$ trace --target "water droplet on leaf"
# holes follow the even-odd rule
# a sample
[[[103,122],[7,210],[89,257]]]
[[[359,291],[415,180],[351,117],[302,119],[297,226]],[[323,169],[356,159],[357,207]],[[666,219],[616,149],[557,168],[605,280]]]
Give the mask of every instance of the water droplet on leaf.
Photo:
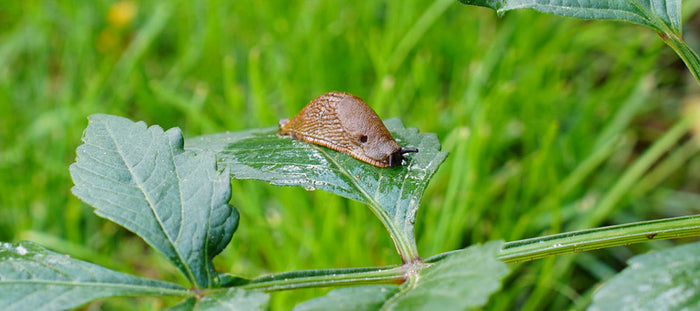
[[[22,246],[20,245],[16,247],[16,252],[20,255],[22,256],[27,254],[29,252]]]

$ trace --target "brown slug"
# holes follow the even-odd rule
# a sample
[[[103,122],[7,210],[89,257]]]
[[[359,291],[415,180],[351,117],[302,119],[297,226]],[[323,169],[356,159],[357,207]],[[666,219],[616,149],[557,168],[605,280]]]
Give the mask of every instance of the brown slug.
[[[401,164],[404,158],[403,154],[419,151],[415,149],[404,149],[398,145],[377,114],[360,98],[352,94],[334,91],[319,96],[306,105],[293,119],[280,119],[278,134],[291,136],[296,139],[330,148],[334,150],[348,154],[355,158],[378,167],[394,167]]]

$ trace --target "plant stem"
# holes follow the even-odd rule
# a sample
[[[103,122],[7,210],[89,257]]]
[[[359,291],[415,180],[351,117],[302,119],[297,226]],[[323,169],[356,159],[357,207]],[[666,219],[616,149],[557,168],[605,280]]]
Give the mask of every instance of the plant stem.
[[[688,216],[641,222],[578,231],[522,240],[506,243],[498,258],[508,263],[517,263],[539,259],[551,256],[570,254],[585,251],[633,244],[656,240],[676,239],[686,237],[700,236],[700,215]],[[358,268],[295,271],[260,277],[238,286],[239,288],[273,291],[334,286],[342,286],[374,284],[401,284],[409,277],[409,281],[413,281],[410,276],[425,268],[424,264],[409,263],[399,266],[370,267]],[[455,251],[438,254],[425,260],[427,263],[440,261]]]
[[[577,231],[517,241],[506,243],[499,257],[506,262],[514,263],[533,260],[555,255],[560,255],[611,247],[629,245],[654,240],[662,240],[696,236],[700,236],[700,215],[655,220]]]
[[[671,218],[590,229],[552,235],[510,242],[506,243],[498,258],[508,263],[516,263],[534,260],[556,255],[563,255],[598,249],[623,246],[655,240],[661,240],[700,236],[700,215]],[[428,263],[438,261],[458,250],[438,254],[426,259]]]
[[[296,271],[261,277],[253,280],[249,283],[240,286],[241,288],[262,290],[265,291],[273,291],[319,287],[372,284],[401,284],[404,280],[405,269],[404,266],[389,266],[385,267],[354,268],[346,269],[311,270],[303,271]]]
[[[665,32],[667,33],[658,33],[665,43],[668,45],[676,52],[686,65],[692,74],[696,81],[696,82],[700,84],[700,59],[696,53],[686,44],[680,35],[677,35],[670,31]]]
[[[389,215],[377,202],[367,195],[368,200],[370,209],[380,220],[389,233],[402,260],[402,263],[406,264],[420,259],[415,242],[413,238],[413,232],[404,232],[398,229]]]
[[[360,191],[370,209],[382,223],[389,233],[402,260],[402,263],[408,263],[420,259],[417,249],[412,230],[403,231],[396,227],[395,223],[390,216],[374,198],[373,196],[369,194],[363,186],[357,182],[355,178],[341,165],[322,148],[316,147],[317,150],[323,154],[331,162],[335,165],[342,174],[346,176],[351,183],[353,183],[354,187]]]
[[[382,222],[389,232],[391,237],[404,264],[420,260],[415,242],[412,236],[413,232],[402,232],[398,230],[388,216],[381,207],[370,205],[377,216],[381,214],[376,211],[380,211],[382,215],[386,215],[386,219],[379,217]]]

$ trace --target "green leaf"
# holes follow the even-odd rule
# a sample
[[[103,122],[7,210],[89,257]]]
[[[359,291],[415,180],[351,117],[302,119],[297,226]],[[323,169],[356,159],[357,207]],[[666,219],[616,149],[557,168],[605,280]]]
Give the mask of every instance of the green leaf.
[[[500,289],[502,279],[508,274],[508,266],[497,258],[504,243],[500,240],[482,245],[472,246],[468,248],[450,253],[434,262],[430,263],[413,262],[404,265],[408,279],[402,286],[388,285],[364,286],[333,290],[324,296],[307,301],[297,306],[294,310],[456,310],[462,310],[481,307],[487,303],[490,295]]]
[[[163,310],[170,311],[189,311],[194,310],[195,307],[197,303],[197,298],[195,297],[191,297],[181,301],[177,304],[173,306],[169,307]]]
[[[118,272],[90,263],[74,259],[67,255],[55,253],[31,242],[21,242],[16,244],[0,243],[0,304],[3,310],[61,310],[74,308],[96,299],[117,296],[138,296],[142,295],[163,296],[184,296],[190,294],[187,290],[176,284],[138,277]]]
[[[311,311],[316,310],[320,311],[331,310],[351,310],[366,311],[379,310],[385,302],[399,290],[399,286],[395,285],[371,285],[367,286],[362,286],[336,289],[330,291],[324,296],[309,300],[296,306],[293,311]]]
[[[697,242],[634,257],[628,261],[628,267],[609,281],[593,295],[593,304],[588,310],[700,310],[700,243]]]
[[[242,311],[255,310],[267,310],[269,298],[269,294],[261,292],[247,290],[236,288],[230,288],[224,291],[220,291],[207,295],[200,299],[191,298],[184,300],[179,304],[168,309],[169,311],[204,310],[238,310]]]
[[[201,299],[196,306],[195,310],[266,310],[269,298],[268,294],[261,292],[250,291],[242,289],[231,288],[226,291],[219,292],[209,295]]]
[[[602,1],[556,0],[458,0],[462,3],[492,8],[501,14],[508,10],[529,8],[537,11],[565,16],[589,19],[604,19],[617,20],[640,24],[661,32],[681,34],[681,0],[626,0]]]
[[[115,222],[140,236],[148,243],[162,253],[197,287],[213,287],[216,274],[211,259],[225,248],[238,224],[238,212],[227,203],[230,198],[230,181],[228,171],[218,172],[214,155],[210,152],[197,153],[183,150],[183,139],[180,130],[176,128],[164,132],[158,125],[147,128],[143,122],[136,123],[121,117],[100,114],[91,116],[83,138],[84,144],[78,147],[76,162],[69,168],[74,182],[73,193],[82,200],[95,208],[96,214]]]
[[[504,243],[499,240],[481,245],[477,245],[452,253],[443,259],[421,269],[416,284],[406,284],[407,288],[395,296],[383,309],[388,310],[464,310],[484,306],[488,301],[489,296],[501,288],[501,279],[507,275],[509,269],[507,265],[497,258]]]
[[[394,168],[379,168],[355,159],[346,154],[296,140],[276,135],[276,127],[262,129],[206,135],[187,140],[187,149],[203,151],[208,150],[216,152],[219,166],[229,168],[234,178],[264,180],[276,185],[287,185],[302,186],[309,190],[320,189],[368,204],[390,232],[404,260],[416,257],[413,227],[416,212],[424,190],[430,178],[448,153],[440,150],[440,145],[436,135],[429,133],[420,135],[415,127],[406,129],[399,119],[390,119],[384,122],[401,147],[419,148],[419,152],[408,155],[407,165]]]

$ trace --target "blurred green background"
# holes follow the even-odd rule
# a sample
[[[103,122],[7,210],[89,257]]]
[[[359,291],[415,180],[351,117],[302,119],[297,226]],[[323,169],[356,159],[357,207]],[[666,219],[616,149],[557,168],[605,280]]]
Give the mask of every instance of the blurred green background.
[[[590,215],[620,181],[620,177],[688,108],[699,103],[697,85],[677,57],[651,30],[619,22],[578,20],[526,11],[510,12],[500,19],[492,10],[461,5],[454,0],[420,1],[208,1],[2,1],[0,10],[0,241],[32,240],[60,252],[126,272],[184,283],[167,261],[127,231],[98,217],[69,192],[72,185],[68,170],[89,114],[110,113],[166,127],[180,127],[187,136],[276,125],[278,119],[292,117],[313,97],[331,90],[347,91],[362,97],[384,118],[400,116],[406,125],[437,134],[449,156],[428,187],[417,220],[417,241],[422,257],[494,239],[515,240],[582,228],[699,213],[700,159],[692,133],[667,150],[668,154],[638,181],[623,190],[601,222]],[[290,270],[396,264],[401,263],[386,232],[366,207],[325,192],[272,186],[257,181],[233,181],[233,204],[241,212],[241,224],[230,245],[215,261],[219,270],[249,276]],[[512,265],[514,271],[486,310],[556,310],[585,307],[595,285],[620,270],[629,256],[672,244],[662,241]],[[90,304],[85,309],[157,309],[176,302],[150,298],[118,298]],[[270,307],[280,311],[323,293],[324,289],[274,293]],[[695,42],[697,1],[684,1],[688,42]],[[562,260],[573,260],[573,265],[557,269]]]

